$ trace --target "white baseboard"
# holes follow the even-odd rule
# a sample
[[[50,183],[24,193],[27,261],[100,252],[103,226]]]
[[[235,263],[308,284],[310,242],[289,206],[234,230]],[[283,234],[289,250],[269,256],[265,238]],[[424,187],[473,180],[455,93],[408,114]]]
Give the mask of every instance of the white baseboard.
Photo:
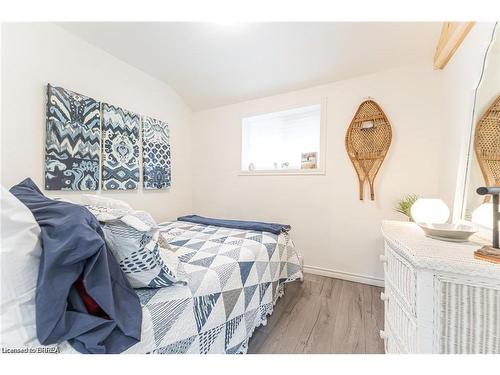
[[[326,269],[324,268],[313,266],[304,265],[303,268],[304,273],[308,273],[323,276],[345,280],[350,281],[357,282],[370,285],[382,287],[384,286],[384,282],[383,278],[379,278],[351,273],[342,271]]]

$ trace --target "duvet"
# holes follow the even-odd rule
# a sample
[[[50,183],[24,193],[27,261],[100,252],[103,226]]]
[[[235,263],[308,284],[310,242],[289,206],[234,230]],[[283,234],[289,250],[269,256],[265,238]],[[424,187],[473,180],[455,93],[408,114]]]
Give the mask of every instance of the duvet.
[[[123,353],[195,354],[218,353],[246,353],[249,339],[256,327],[265,324],[277,300],[284,292],[284,283],[303,278],[299,256],[287,233],[278,235],[269,233],[225,228],[178,221],[161,224],[161,235],[170,248],[177,254],[187,275],[188,284],[155,289],[136,289],[143,309],[142,340]],[[63,344],[60,348],[62,352],[71,352],[71,346]]]

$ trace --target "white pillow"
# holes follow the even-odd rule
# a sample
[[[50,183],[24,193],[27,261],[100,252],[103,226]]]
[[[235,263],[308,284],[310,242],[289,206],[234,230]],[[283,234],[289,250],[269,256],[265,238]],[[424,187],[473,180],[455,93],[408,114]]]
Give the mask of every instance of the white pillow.
[[[117,209],[121,210],[132,211],[133,209],[129,204],[123,201],[116,199],[109,198],[97,195],[83,194],[81,198],[82,205],[99,207],[111,209]]]
[[[41,346],[36,336],[35,299],[36,288],[41,252],[41,245],[39,236],[41,231],[35,219],[29,209],[6,189],[1,187],[0,203],[1,243],[0,249],[1,265],[0,342],[2,346],[20,347],[25,346]]]

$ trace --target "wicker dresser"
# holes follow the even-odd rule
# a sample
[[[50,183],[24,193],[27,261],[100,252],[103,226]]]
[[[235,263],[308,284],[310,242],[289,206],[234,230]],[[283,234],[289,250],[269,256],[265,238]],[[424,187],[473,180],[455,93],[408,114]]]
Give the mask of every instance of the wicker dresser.
[[[436,240],[426,237],[418,226],[413,223],[393,221],[383,221],[382,231],[385,241],[385,253],[380,257],[384,265],[385,289],[381,296],[385,306],[385,321],[384,330],[380,332],[387,353],[500,353],[500,264],[494,264],[473,259],[473,251],[481,246],[470,243],[455,243]]]

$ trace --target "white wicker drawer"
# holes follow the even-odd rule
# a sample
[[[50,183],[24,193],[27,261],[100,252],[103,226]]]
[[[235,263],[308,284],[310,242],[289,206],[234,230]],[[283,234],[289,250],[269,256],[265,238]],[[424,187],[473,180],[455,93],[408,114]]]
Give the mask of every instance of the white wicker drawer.
[[[383,221],[382,230],[385,242],[385,254],[380,257],[384,263],[385,289],[385,327],[383,333],[386,351],[390,353],[491,353],[500,354],[500,267],[495,264],[474,259],[473,254],[479,245],[471,243],[454,243],[436,240],[426,237],[420,228],[414,223],[390,221]]]
[[[386,348],[386,353],[389,354],[406,354],[397,344],[392,336],[390,336],[387,341]]]
[[[408,354],[408,352],[403,349],[398,342],[396,337],[389,330],[389,336],[387,340],[386,347],[386,353],[391,354]]]
[[[392,331],[390,327],[386,322],[384,330],[380,332],[380,336],[384,341],[384,348],[386,354],[408,354]]]
[[[382,297],[385,301],[386,320],[386,325],[392,333],[401,344],[402,347],[409,353],[413,353],[417,352],[417,327],[416,320],[406,308],[399,297],[394,292],[394,291],[390,285],[386,283],[386,287]]]
[[[416,316],[416,283],[417,279],[416,272],[412,265],[404,258],[398,254],[386,243],[385,248],[385,275],[386,285],[389,284],[394,288],[394,293],[399,295],[403,304],[405,304],[408,311],[414,316]]]
[[[437,337],[436,341],[439,353],[454,354],[466,354],[470,353],[489,354],[500,354],[500,285],[490,284],[481,284],[477,279],[454,278],[437,276],[435,280],[437,295],[435,301],[435,308],[438,326],[436,330]]]

